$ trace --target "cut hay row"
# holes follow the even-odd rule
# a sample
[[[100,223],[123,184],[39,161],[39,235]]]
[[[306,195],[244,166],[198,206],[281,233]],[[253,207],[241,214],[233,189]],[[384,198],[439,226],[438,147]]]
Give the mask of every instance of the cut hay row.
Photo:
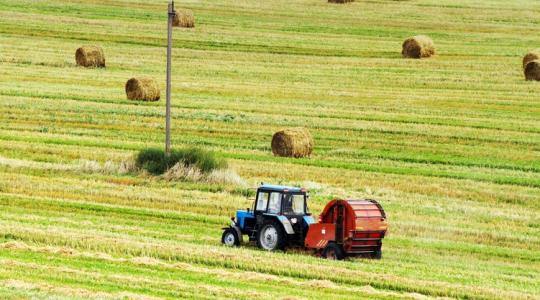
[[[483,134],[495,137],[494,133],[506,141],[518,141],[511,138],[524,133],[540,133],[540,129],[533,120],[527,119],[526,116],[510,119],[508,112],[495,111],[494,114],[489,113],[475,117],[462,116],[458,119],[454,118],[447,118],[434,112],[431,116],[418,115],[413,119],[404,112],[379,111],[377,108],[355,107],[365,113],[360,115],[345,109],[334,110],[317,119],[319,113],[317,109],[305,109],[301,115],[291,112],[268,112],[253,104],[243,103],[240,109],[236,103],[222,104],[220,110],[204,108],[218,106],[219,102],[213,101],[203,101],[187,108],[173,105],[176,110],[182,111],[184,121],[178,126],[187,128],[198,125],[202,122],[223,121],[228,117],[236,118],[240,121],[224,122],[220,128],[221,134],[225,134],[236,127],[244,133],[249,132],[258,136],[272,129],[270,125],[282,118],[286,117],[295,123],[300,123],[307,118],[319,128],[318,134],[346,138],[346,132],[349,126],[363,129],[369,139],[376,137],[376,133],[390,132],[392,128],[399,131],[401,136],[409,134],[413,134],[421,138],[415,128],[427,128],[432,129],[441,128],[452,131],[454,137],[463,136],[460,133],[476,128],[484,130]],[[16,114],[26,111],[29,118],[34,122],[45,121],[49,111],[55,111],[60,122],[68,126],[72,123],[79,123],[79,127],[86,125],[72,118],[74,112],[81,114],[92,114],[96,121],[107,120],[112,112],[118,117],[109,121],[111,125],[120,126],[127,123],[135,117],[143,122],[133,124],[140,131],[152,124],[161,122],[160,108],[150,106],[134,107],[126,103],[107,104],[107,109],[100,109],[103,103],[86,101],[82,105],[80,101],[66,100],[59,100],[53,105],[46,101],[39,101],[37,97],[12,97],[9,107],[0,106],[1,115]],[[268,109],[279,109],[281,104],[268,105]],[[376,124],[375,128],[369,128],[364,125],[367,123]],[[338,118],[342,119],[343,126],[334,121]],[[255,126],[249,122],[261,121]],[[499,121],[494,121],[494,117],[503,119]],[[475,145],[483,144],[479,139]],[[430,139],[435,139],[435,135],[430,135]],[[367,131],[374,131],[370,135]],[[198,112],[205,109],[204,113]],[[301,107],[295,106],[295,110]],[[495,110],[497,106],[490,108]],[[398,134],[393,138],[399,138]]]
[[[520,145],[535,144],[535,136],[539,133],[532,131],[535,127],[532,120],[526,121],[502,122],[500,127],[495,124],[483,126],[467,122],[463,123],[433,119],[429,122],[412,123],[407,120],[386,113],[378,114],[373,110],[374,117],[365,121],[360,118],[340,119],[330,116],[326,118],[316,118],[315,113],[303,116],[288,115],[292,124],[299,123],[306,119],[318,127],[317,131],[321,138],[327,140],[325,144],[329,143],[339,145],[339,141],[353,143],[360,142],[374,144],[378,141],[390,136],[406,144],[408,139],[414,135],[418,142],[425,143],[436,141],[432,146],[436,146],[443,139],[453,140],[458,145],[462,145],[470,151],[482,145],[489,147],[504,145],[519,149]],[[150,128],[162,122],[159,107],[148,107],[137,109],[124,104],[111,106],[97,103],[93,104],[87,103],[82,105],[75,101],[61,101],[57,104],[52,105],[47,101],[38,101],[31,99],[17,101],[17,107],[1,107],[2,116],[26,112],[28,121],[12,121],[13,129],[15,124],[24,124],[28,122],[31,129],[32,124],[38,122],[45,122],[49,116],[49,111],[54,111],[57,116],[58,125],[56,129],[57,133],[65,133],[72,127],[95,129],[104,137],[108,134],[107,126],[113,125],[117,128],[122,128],[128,131],[139,131],[154,135],[161,133]],[[217,138],[221,135],[229,135],[234,128],[241,130],[242,135],[235,134],[240,141],[247,135],[252,134],[260,138],[272,129],[272,124],[279,121],[281,115],[266,115],[261,112],[252,113],[246,112],[241,122],[222,122],[221,126],[212,137]],[[220,112],[211,109],[205,114],[195,113],[196,110],[184,110],[184,119],[179,127],[192,133],[199,125],[208,124],[214,121],[220,121],[219,115],[234,114],[233,106],[224,111]],[[355,140],[349,139],[347,134],[351,131],[361,131],[364,138]],[[85,116],[91,115],[95,122],[89,124],[83,119],[74,118],[77,114]],[[475,147],[468,146],[464,140],[476,140]],[[101,122],[109,120],[110,113],[114,113],[118,117],[105,123]],[[394,122],[384,121],[385,118],[393,118]],[[138,136],[133,135],[133,142],[137,141]],[[133,118],[138,119],[137,123],[132,122]],[[254,124],[261,119],[262,123]],[[497,148],[494,153],[501,152]],[[227,137],[236,139],[232,135]]]
[[[391,295],[393,299],[400,298],[407,298],[407,294],[380,291],[373,288],[356,288],[344,285],[337,285],[329,281],[321,280],[299,280],[254,272],[249,272],[249,279],[236,270],[224,270],[203,266],[196,267],[185,263],[165,261],[150,257],[116,258],[98,253],[90,252],[81,252],[65,247],[40,247],[22,243],[13,249],[13,255],[1,262],[9,262],[11,271],[32,267],[47,270],[55,276],[64,276],[71,273],[78,279],[84,278],[88,279],[93,278],[95,284],[100,285],[109,283],[107,279],[112,278],[111,284],[120,286],[128,281],[132,281],[130,292],[134,298],[135,292],[146,294],[151,293],[169,297],[192,297],[207,292],[212,292],[214,296],[231,297],[246,299],[253,297],[264,299],[273,299],[272,295],[276,293],[285,296],[314,297],[324,295],[332,296],[337,299],[345,299],[353,292],[362,292],[367,299],[381,299],[380,296]],[[75,263],[79,265],[90,263],[100,269],[106,269],[106,272],[96,272],[96,269],[85,268],[81,271],[71,267],[61,268],[52,264],[40,266],[24,258],[25,253],[42,259],[53,258],[55,249],[71,251],[56,260],[71,266]],[[0,282],[12,286],[23,286],[22,282],[35,282],[40,276],[32,276],[16,280]],[[36,289],[44,288],[53,291],[55,286],[30,283],[26,286],[32,286]],[[239,290],[226,287],[241,283],[244,288]],[[280,284],[280,287],[270,288],[268,283]],[[71,291],[76,289],[66,289],[63,291]],[[176,279],[171,281],[171,275]],[[120,292],[115,296],[121,296]]]
[[[229,295],[240,298],[244,298],[254,294],[265,295],[262,293],[244,292],[217,286],[213,283],[221,278],[212,276],[197,274],[193,272],[185,273],[183,277],[177,272],[176,280],[167,279],[162,272],[157,273],[154,269],[141,265],[126,266],[126,263],[116,263],[107,261],[99,257],[89,257],[65,259],[57,259],[58,261],[72,265],[76,263],[75,267],[59,267],[53,264],[49,265],[37,265],[24,259],[24,254],[37,256],[43,259],[54,257],[50,255],[18,250],[12,258],[2,260],[3,264],[8,265],[7,272],[19,273],[26,268],[32,268],[37,271],[35,274],[6,282],[7,286],[20,288],[25,286],[13,282],[31,282],[26,285],[35,291],[41,291],[73,297],[104,299],[162,299],[162,297],[173,298],[192,298],[204,292],[213,293],[222,297]],[[68,287],[56,284],[43,284],[43,275],[48,273],[53,282],[60,281],[68,275],[71,282],[79,282],[81,286]],[[92,291],[96,286],[115,291],[109,293]],[[93,263],[98,269],[93,270],[82,267],[86,263]],[[160,278],[151,277],[152,272]],[[202,283],[209,280],[211,285]],[[128,284],[130,288],[122,288]]]
[[[292,258],[290,268],[284,268],[283,264],[278,262],[282,255],[277,255],[273,257],[265,257],[264,253],[259,254],[252,251],[236,252],[236,258],[224,252],[221,247],[198,247],[201,255],[191,254],[197,246],[177,244],[169,245],[163,242],[157,243],[143,243],[132,241],[104,238],[100,237],[99,233],[94,232],[99,238],[92,241],[87,245],[73,242],[75,237],[84,238],[84,234],[79,236],[74,231],[63,237],[57,235],[52,238],[44,237],[51,232],[35,230],[26,233],[22,230],[9,229],[11,233],[21,237],[22,241],[26,241],[28,235],[35,236],[34,241],[38,243],[44,243],[55,247],[70,248],[75,247],[75,252],[86,251],[99,251],[106,255],[129,255],[154,257],[169,261],[190,263],[197,262],[204,265],[213,266],[222,266],[247,271],[254,271],[268,274],[286,276],[294,276],[299,274],[297,270],[302,269],[315,258],[299,256]],[[365,281],[365,272],[354,267],[345,273],[333,274],[332,266],[325,264],[304,274],[304,279],[319,279],[326,278],[336,283],[360,285],[368,283],[378,285],[375,281]],[[390,288],[399,290],[405,287],[407,290],[437,295],[452,295],[451,289],[459,287],[455,285],[439,285],[439,292],[432,293],[434,289],[411,286],[413,282],[405,280],[391,284]],[[487,289],[473,291],[472,289],[461,287],[462,295],[483,294],[489,293]],[[244,261],[250,256],[258,261],[265,258],[267,262],[257,267]],[[107,247],[106,243],[114,243],[115,247]],[[223,261],[223,256],[228,257],[230,260]],[[385,282],[385,278],[380,278]],[[71,230],[62,230],[67,232]]]

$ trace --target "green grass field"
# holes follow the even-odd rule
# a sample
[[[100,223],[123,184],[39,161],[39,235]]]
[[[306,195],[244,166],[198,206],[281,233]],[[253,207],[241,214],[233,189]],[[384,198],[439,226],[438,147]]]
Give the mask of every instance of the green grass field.
[[[311,189],[310,209],[316,216],[331,197],[371,197],[379,200],[387,211],[390,228],[380,260],[326,261],[303,252],[267,253],[249,245],[233,249],[220,245],[221,229],[236,210],[252,204],[235,185],[167,181],[147,175],[81,171],[79,160],[119,162],[148,147],[163,147],[165,102],[144,103],[125,100],[124,83],[133,76],[149,76],[158,80],[165,95],[166,1],[120,0],[0,0],[0,299],[87,299],[221,298],[232,299],[418,299],[437,297],[472,299],[540,299],[540,83],[524,81],[520,59],[529,50],[540,47],[540,2],[528,0],[413,0],[407,1],[361,0],[345,5],[331,5],[324,0],[264,1],[244,0],[178,1],[177,5],[194,9],[196,28],[174,30],[173,73],[173,147],[197,146],[214,151],[254,188],[261,181],[305,186]],[[271,136],[276,130],[294,126],[307,126],[316,140],[315,153],[310,159],[275,158],[270,151]],[[437,55],[429,60],[401,59],[401,41],[415,34],[429,34],[436,43]],[[101,44],[107,57],[107,69],[86,69],[75,66],[74,50],[83,44]]]

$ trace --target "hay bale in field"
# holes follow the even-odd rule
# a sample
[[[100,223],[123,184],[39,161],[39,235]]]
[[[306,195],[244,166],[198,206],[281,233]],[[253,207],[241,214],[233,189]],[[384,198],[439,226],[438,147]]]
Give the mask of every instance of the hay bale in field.
[[[402,48],[402,53],[403,57],[410,58],[420,58],[429,57],[435,54],[435,47],[432,39],[426,36],[422,35],[418,35],[411,38],[406,39],[403,43]]]
[[[176,27],[194,28],[195,19],[192,11],[187,9],[177,9],[179,10],[175,10],[175,15],[173,21],[173,26]]]
[[[526,80],[531,80],[540,81],[540,60],[535,60],[528,62],[525,67],[524,72]]]
[[[307,129],[303,128],[289,128],[276,132],[273,136],[271,144],[273,154],[277,156],[292,157],[298,158],[310,156],[313,150],[314,142],[311,135]]]
[[[522,61],[523,69],[525,69],[528,63],[534,60],[536,60],[540,59],[540,49],[536,49],[527,53],[523,58],[523,63]]]
[[[88,67],[96,67],[105,68],[105,58],[104,53],[102,48],[98,46],[82,46],[76,50],[75,56],[77,65]]]
[[[126,95],[129,100],[157,101],[160,99],[160,90],[158,85],[156,81],[150,78],[132,78],[127,81],[125,87]]]
[[[336,3],[341,4],[350,2],[354,2],[354,0],[328,0],[328,3]]]

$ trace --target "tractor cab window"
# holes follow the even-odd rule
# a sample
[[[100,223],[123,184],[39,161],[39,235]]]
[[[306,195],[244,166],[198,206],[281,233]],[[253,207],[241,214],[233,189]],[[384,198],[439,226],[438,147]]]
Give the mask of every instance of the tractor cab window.
[[[277,214],[280,212],[281,200],[282,195],[281,193],[273,192],[270,194],[270,198],[268,206],[268,213]]]
[[[267,207],[268,200],[269,194],[268,192],[259,192],[257,197],[256,210],[257,211],[265,211]]]
[[[302,194],[287,194],[284,196],[284,200],[283,213],[287,215],[303,215],[306,213],[305,208],[305,196]]]

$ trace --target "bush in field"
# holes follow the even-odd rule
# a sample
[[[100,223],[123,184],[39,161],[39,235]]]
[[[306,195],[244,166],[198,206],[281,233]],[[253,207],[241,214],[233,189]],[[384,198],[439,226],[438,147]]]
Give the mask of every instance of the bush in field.
[[[147,170],[150,174],[161,174],[165,172],[168,167],[167,160],[165,155],[163,151],[158,149],[144,149],[139,152],[136,158],[136,166],[143,169]]]
[[[145,149],[140,151],[136,158],[136,166],[146,170],[150,173],[156,175],[164,174],[168,170],[174,167],[177,163],[181,163],[186,167],[195,167],[203,173],[209,173],[214,170],[226,168],[227,164],[224,160],[216,158],[213,152],[212,152],[197,148],[188,148],[186,149],[173,150],[168,157],[163,150],[157,149]]]

